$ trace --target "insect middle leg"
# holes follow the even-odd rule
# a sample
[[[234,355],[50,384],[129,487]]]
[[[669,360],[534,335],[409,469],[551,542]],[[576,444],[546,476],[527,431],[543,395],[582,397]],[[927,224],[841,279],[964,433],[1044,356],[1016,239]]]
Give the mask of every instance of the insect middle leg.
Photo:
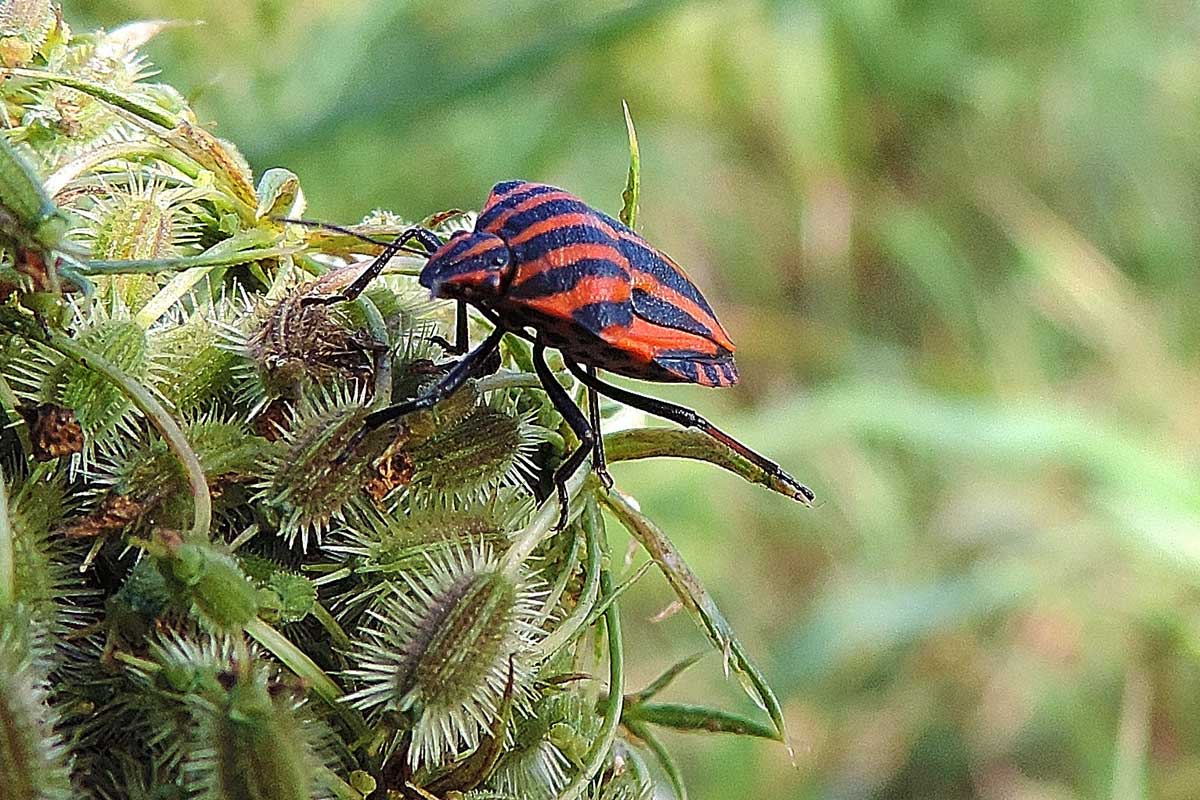
[[[583,462],[593,448],[596,438],[592,428],[578,407],[555,377],[544,358],[545,345],[538,339],[533,347],[533,362],[539,379],[555,407],[579,439],[579,445],[556,469],[553,478],[560,506],[560,515],[555,530],[562,530],[567,525],[569,496],[566,484],[569,478]]]
[[[361,439],[368,432],[413,412],[427,409],[454,393],[467,381],[498,347],[506,331],[502,328],[496,328],[480,345],[454,364],[446,374],[430,387],[417,397],[374,411],[367,416],[362,429],[357,438]]]
[[[615,400],[646,412],[675,422],[686,427],[696,428],[729,448],[790,488],[794,499],[809,505],[815,497],[812,490],[800,483],[775,462],[758,453],[715,426],[693,410],[661,400],[644,396],[601,381],[569,358],[565,358],[566,365],[573,375],[589,388]]]

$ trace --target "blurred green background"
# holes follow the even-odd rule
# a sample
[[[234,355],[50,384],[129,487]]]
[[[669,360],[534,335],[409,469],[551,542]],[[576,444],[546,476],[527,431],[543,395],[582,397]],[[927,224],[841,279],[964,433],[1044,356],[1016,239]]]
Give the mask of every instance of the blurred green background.
[[[619,101],[627,98],[638,126],[643,156],[642,229],[703,285],[738,345],[744,384],[728,392],[673,387],[656,393],[697,407],[779,459],[819,492],[820,506],[809,511],[704,466],[620,465],[613,472],[671,535],[707,583],[785,701],[796,758],[768,742],[672,736],[695,798],[1194,798],[1200,796],[1200,375],[1199,371],[1200,11],[1193,3],[1098,0],[763,2],[272,0],[216,4],[199,0],[73,0],[65,13],[79,27],[161,16],[206,23],[171,30],[147,49],[167,80],[193,97],[204,121],[243,148],[256,171],[283,164],[300,173],[313,217],[351,222],[378,205],[414,218],[444,207],[477,208],[494,182],[515,176],[561,184],[615,214],[628,160]],[[626,605],[634,688],[705,644],[686,616],[649,621],[670,599],[665,583],[649,577]],[[670,692],[672,698],[750,707],[711,656]]]

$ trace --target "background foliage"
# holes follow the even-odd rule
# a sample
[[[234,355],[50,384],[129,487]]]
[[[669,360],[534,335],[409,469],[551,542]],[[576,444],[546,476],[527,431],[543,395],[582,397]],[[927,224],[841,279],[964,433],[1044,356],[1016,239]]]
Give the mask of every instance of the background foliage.
[[[745,385],[723,393],[681,388],[662,394],[694,404],[777,456],[817,490],[823,505],[810,512],[703,466],[615,466],[617,482],[638,487],[644,504],[692,561],[783,695],[797,752],[795,770],[781,747],[725,738],[676,741],[695,798],[722,798],[733,784],[758,797],[1190,798],[1200,777],[1200,643],[1197,367],[1197,118],[1200,113],[1200,13],[1188,3],[1044,2],[620,2],[313,0],[214,5],[193,0],[74,0],[66,9],[80,27],[153,16],[206,21],[163,36],[147,49],[169,82],[190,93],[203,118],[241,146],[257,171],[280,164],[297,171],[314,202],[309,215],[349,222],[379,204],[416,217],[435,207],[477,207],[494,181],[515,176],[560,183],[615,213],[626,165],[619,99],[628,99],[638,124],[643,163],[642,227],[704,285],[738,344]],[[697,646],[693,624],[682,615],[651,624],[628,612],[630,647],[660,654],[632,665],[634,687]],[[682,679],[675,696],[745,702],[710,658]],[[656,577],[639,586],[629,607],[649,619],[670,597]]]

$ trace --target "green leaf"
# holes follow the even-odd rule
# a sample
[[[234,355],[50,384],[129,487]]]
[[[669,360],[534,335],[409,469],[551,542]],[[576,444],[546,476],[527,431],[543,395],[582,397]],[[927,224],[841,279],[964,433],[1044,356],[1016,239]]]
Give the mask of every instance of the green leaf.
[[[622,430],[603,436],[607,462],[612,463],[619,461],[661,457],[678,458],[705,461],[789,498],[795,498],[794,488],[701,431],[693,429],[685,430],[655,427]]]
[[[708,652],[699,652],[677,662],[639,692],[627,696],[626,701],[631,705],[642,703],[649,700],[668,687],[676,678],[706,655]]]
[[[757,667],[751,660],[730,626],[699,579],[686,563],[673,544],[659,527],[638,511],[631,499],[615,489],[599,498],[647,551],[668,581],[678,598],[700,625],[716,649],[724,655],[727,670],[732,669],[749,695],[769,716],[775,728],[774,739],[786,743],[787,739],[781,706],[776,696]]]
[[[626,709],[622,721],[645,722],[682,731],[712,733],[726,733],[770,739],[777,739],[777,734],[773,728],[760,722],[738,714],[696,705],[678,704],[660,704],[640,703]]]
[[[640,157],[637,137],[627,102],[621,101],[629,139],[630,163],[626,186],[622,194],[623,204],[619,217],[620,221],[632,229],[636,226],[640,188]]]

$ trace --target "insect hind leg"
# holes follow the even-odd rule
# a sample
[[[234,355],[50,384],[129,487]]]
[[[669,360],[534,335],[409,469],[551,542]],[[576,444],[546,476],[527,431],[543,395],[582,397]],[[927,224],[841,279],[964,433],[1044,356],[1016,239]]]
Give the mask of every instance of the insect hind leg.
[[[580,440],[578,447],[568,455],[555,471],[553,478],[560,506],[560,514],[555,530],[565,529],[569,515],[567,481],[593,449],[596,439],[595,433],[579,408],[556,379],[546,363],[544,355],[545,345],[538,339],[533,347],[533,363],[538,376],[553,404]]]
[[[593,452],[593,470],[606,490],[612,489],[614,482],[606,467],[606,459],[601,428],[600,405],[599,394],[593,387],[587,387],[587,398],[589,413],[589,421],[594,435]],[[587,370],[592,379],[596,377],[596,369],[588,365]]]
[[[590,374],[569,358],[565,358],[566,365],[573,375],[589,388],[617,401],[684,426],[698,429],[757,466],[767,474],[787,486],[793,499],[808,505],[816,498],[812,490],[800,483],[775,462],[758,453],[718,428],[693,410],[664,401],[638,394],[604,382]]]

